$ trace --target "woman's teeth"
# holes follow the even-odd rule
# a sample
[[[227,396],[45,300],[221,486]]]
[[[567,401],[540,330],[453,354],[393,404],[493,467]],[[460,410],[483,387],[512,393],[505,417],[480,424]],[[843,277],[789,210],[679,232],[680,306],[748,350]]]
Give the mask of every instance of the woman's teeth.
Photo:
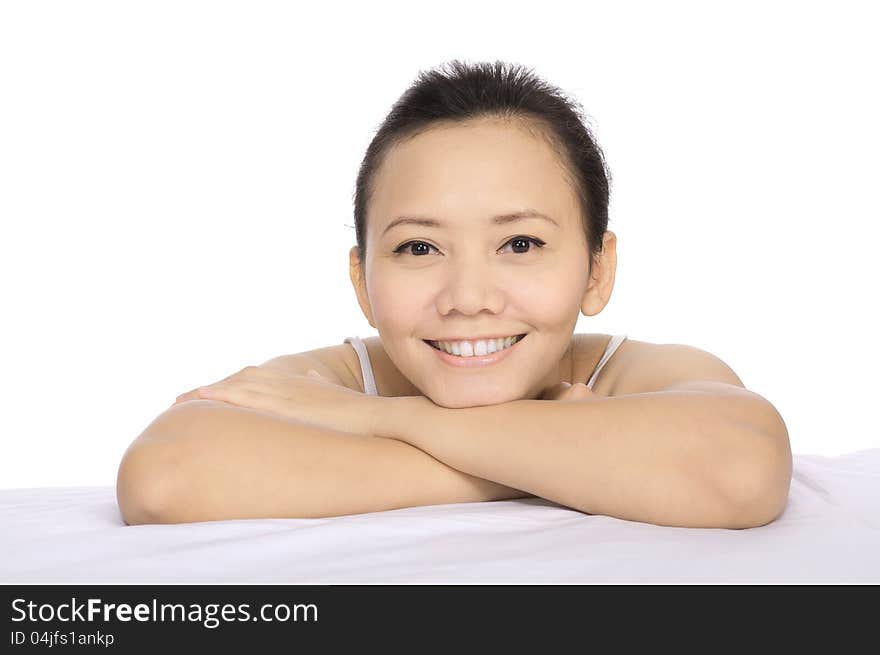
[[[462,357],[483,356],[511,347],[525,335],[518,335],[503,338],[487,340],[447,342],[448,341],[428,341],[430,345],[451,354]]]

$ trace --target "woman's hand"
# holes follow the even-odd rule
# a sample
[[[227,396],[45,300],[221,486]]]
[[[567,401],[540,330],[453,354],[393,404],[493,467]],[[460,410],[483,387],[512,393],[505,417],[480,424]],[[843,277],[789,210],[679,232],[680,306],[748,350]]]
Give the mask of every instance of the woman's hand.
[[[567,382],[563,381],[546,389],[539,400],[571,401],[600,398],[601,397],[583,383],[579,382],[573,385]]]
[[[254,409],[327,428],[374,437],[377,417],[383,398],[365,394],[331,382],[313,370],[309,370],[307,375],[292,374],[276,368],[250,366],[216,383],[198,388],[177,397],[174,405],[191,400],[201,399],[216,400],[243,407]]]

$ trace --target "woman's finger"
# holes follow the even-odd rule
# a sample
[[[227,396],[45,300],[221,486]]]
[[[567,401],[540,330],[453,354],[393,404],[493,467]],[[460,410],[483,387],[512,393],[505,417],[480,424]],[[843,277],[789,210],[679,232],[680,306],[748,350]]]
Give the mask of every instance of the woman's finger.
[[[286,400],[274,394],[262,392],[251,387],[240,385],[217,384],[195,390],[195,399],[201,399],[216,400],[243,407],[273,412],[281,411]]]
[[[240,385],[245,384],[254,386],[262,384],[263,386],[270,381],[276,381],[285,376],[280,371],[266,367],[248,366],[235,373],[212,384],[198,387],[177,397],[174,404],[200,398],[200,394],[203,390],[224,385]]]
[[[569,383],[562,381],[544,390],[540,398],[542,400],[552,401],[563,399],[570,385]]]
[[[198,388],[191,391],[183,394],[178,395],[175,400],[174,405],[191,400],[199,398],[197,397]]]
[[[550,400],[565,401],[571,401],[587,399],[595,396],[594,392],[584,383],[580,382],[573,384],[563,381],[553,387],[546,398]]]
[[[585,383],[579,382],[570,387],[567,393],[566,400],[581,400],[590,398],[595,396],[595,394]]]

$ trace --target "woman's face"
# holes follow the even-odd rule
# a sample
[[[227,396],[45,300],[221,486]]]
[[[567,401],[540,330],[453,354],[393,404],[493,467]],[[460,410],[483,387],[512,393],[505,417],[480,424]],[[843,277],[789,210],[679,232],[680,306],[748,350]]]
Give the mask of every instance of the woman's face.
[[[513,400],[540,397],[543,390],[569,374],[567,358],[575,325],[588,290],[588,252],[577,200],[551,147],[544,141],[510,122],[483,120],[472,124],[437,127],[391,149],[377,174],[367,220],[366,270],[358,273],[365,286],[359,292],[360,302],[394,364],[422,393],[438,405],[455,408],[505,403]],[[494,348],[485,343],[490,363],[478,365],[484,358],[444,355],[427,342],[521,335],[527,335],[501,356],[488,354]],[[514,220],[493,218],[533,210],[553,220],[533,216]],[[397,221],[402,217],[419,218],[423,223]]]

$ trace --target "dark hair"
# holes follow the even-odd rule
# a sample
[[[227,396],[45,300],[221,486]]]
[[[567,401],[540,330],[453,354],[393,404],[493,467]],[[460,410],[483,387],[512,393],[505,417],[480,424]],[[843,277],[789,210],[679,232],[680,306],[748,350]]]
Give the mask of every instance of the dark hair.
[[[360,263],[364,265],[366,254],[366,213],[374,188],[374,179],[386,155],[394,146],[438,125],[460,123],[482,118],[499,118],[515,120],[536,135],[545,138],[556,153],[579,200],[591,270],[593,257],[601,251],[602,239],[608,225],[609,173],[603,154],[586,125],[580,104],[555,87],[543,81],[529,69],[500,61],[469,64],[453,59],[445,70],[443,65],[427,72],[421,71],[417,79],[394,104],[369,145],[359,170],[354,197],[354,219]]]

